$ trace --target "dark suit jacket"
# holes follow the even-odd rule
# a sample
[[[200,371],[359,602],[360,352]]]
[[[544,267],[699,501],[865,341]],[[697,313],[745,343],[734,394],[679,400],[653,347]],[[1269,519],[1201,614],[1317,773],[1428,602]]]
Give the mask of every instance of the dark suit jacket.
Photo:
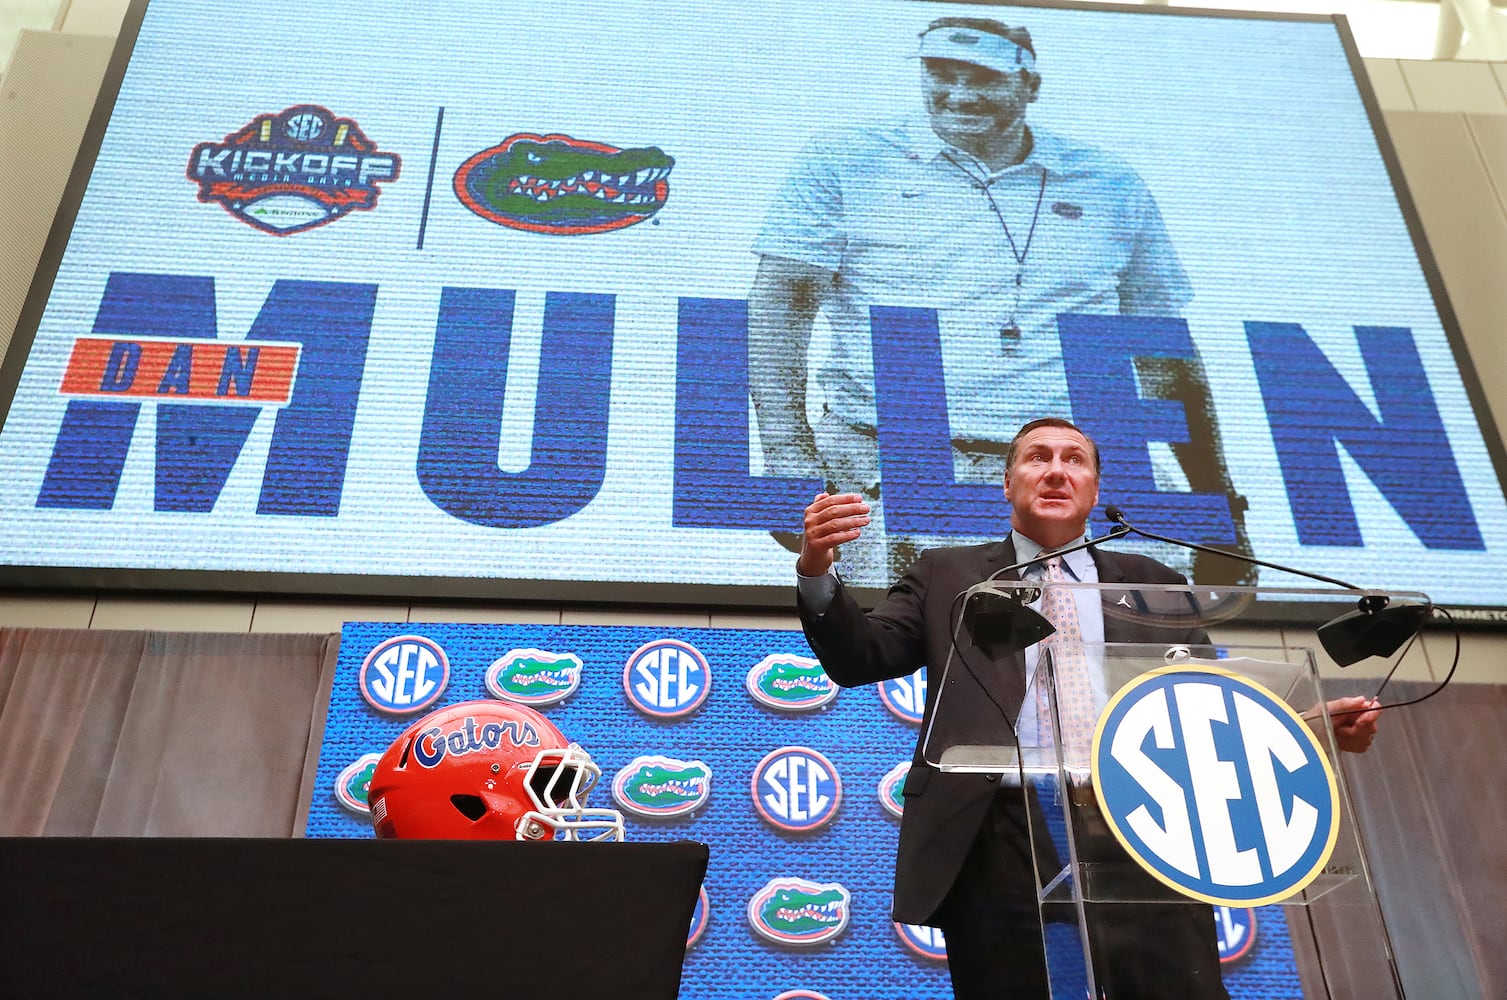
[[[1024,658],[1018,653],[992,673],[981,669],[977,680],[966,670],[950,670],[945,691],[932,690],[904,790],[905,802],[896,867],[893,917],[903,923],[928,923],[954,881],[999,784],[997,775],[944,773],[924,763],[921,746],[938,702],[949,707],[935,724],[941,732],[989,731],[1000,734],[997,743],[1009,743],[1026,688]],[[891,589],[882,604],[866,615],[841,585],[832,605],[821,616],[799,607],[806,638],[830,677],[843,687],[864,685],[903,675],[927,664],[935,686],[951,652],[958,593],[1017,561],[1012,540],[998,543],[928,550]],[[1154,560],[1138,555],[1106,552],[1103,548],[1091,551],[1102,583],[1186,583],[1181,575]],[[1105,615],[1106,642],[1180,642],[1181,638]],[[965,647],[962,652],[974,664],[988,663],[983,652]],[[1011,572],[1000,579],[1017,579]]]

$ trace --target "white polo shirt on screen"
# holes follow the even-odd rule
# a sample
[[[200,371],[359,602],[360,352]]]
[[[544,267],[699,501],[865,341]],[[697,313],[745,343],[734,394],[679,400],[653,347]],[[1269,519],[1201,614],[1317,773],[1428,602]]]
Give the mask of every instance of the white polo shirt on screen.
[[[1173,316],[1191,299],[1191,290],[1150,191],[1132,168],[1107,154],[1032,127],[1030,152],[1023,162],[994,173],[967,153],[946,145],[925,121],[835,130],[811,140],[776,195],[754,252],[803,262],[835,273],[839,279],[827,312],[833,337],[820,379],[826,405],[839,417],[857,426],[875,426],[868,306],[878,304],[937,309],[952,436],[997,441],[1042,413],[1071,414],[1055,317],[1062,313],[1118,313]]]

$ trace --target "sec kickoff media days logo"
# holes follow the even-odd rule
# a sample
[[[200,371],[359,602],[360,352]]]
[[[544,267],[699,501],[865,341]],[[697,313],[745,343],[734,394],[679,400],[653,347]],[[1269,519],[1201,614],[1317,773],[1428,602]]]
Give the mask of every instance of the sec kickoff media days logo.
[[[1299,891],[1321,872],[1336,843],[1340,819],[1338,787],[1330,764],[1310,727],[1285,701],[1255,682],[1213,665],[1176,664],[1143,674],[1116,693],[1100,717],[1093,744],[1093,777],[1096,793],[1112,832],[1136,861],[1159,880],[1186,895],[1220,906],[1243,908],[1279,901]]]
[[[437,701],[447,686],[450,672],[449,660],[443,647],[429,638],[415,635],[401,635],[383,641],[373,648],[364,659],[358,675],[358,685],[365,700],[377,711],[391,715],[400,715],[418,712]]]
[[[220,141],[199,142],[190,155],[186,177],[199,185],[199,201],[219,204],[234,217],[258,230],[282,236],[322,226],[356,210],[374,209],[379,195],[378,183],[397,180],[401,163],[399,155],[381,151],[354,120],[339,117],[323,106],[307,104],[293,106],[277,113],[261,114]]]

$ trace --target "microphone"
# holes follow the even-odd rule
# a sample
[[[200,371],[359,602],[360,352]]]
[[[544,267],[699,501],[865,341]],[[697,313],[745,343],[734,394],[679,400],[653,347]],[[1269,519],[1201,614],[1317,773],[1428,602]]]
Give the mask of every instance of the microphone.
[[[994,581],[1002,574],[1030,567],[1053,557],[1065,555],[1081,550],[1094,548],[1105,543],[1122,537],[1133,530],[1128,524],[1117,522],[1107,535],[1088,539],[1070,546],[1044,550],[1035,558],[1004,567],[992,573],[982,582],[986,583]],[[1105,508],[1107,513],[1110,508]]]
[[[1356,609],[1320,626],[1315,632],[1324,649],[1339,666],[1344,667],[1371,656],[1389,656],[1417,633],[1430,612],[1429,606],[1412,603],[1392,604],[1390,598],[1381,594],[1369,594],[1360,598]],[[1321,574],[1263,560],[1241,553],[1191,542],[1147,531],[1130,523],[1120,506],[1108,505],[1103,508],[1105,516],[1125,532],[1196,551],[1210,553],[1307,578],[1352,591],[1363,589],[1344,581]]]
[[[1051,635],[1056,630],[1043,616],[1028,606],[1041,597],[1040,587],[1024,588],[1006,593],[977,589],[1000,578],[1002,574],[1019,571],[1053,557],[1095,547],[1124,536],[1132,529],[1118,523],[1107,535],[1082,541],[1070,546],[1042,551],[1037,557],[998,569],[967,592],[962,614],[962,623],[976,646],[994,659],[1023,649]]]

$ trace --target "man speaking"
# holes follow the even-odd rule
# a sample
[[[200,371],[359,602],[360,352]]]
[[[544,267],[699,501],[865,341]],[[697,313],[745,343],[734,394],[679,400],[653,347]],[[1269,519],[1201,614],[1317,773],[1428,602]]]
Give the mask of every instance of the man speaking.
[[[1184,584],[1183,576],[1150,558],[1098,548],[1054,556],[1050,553],[1085,539],[1088,516],[1098,502],[1098,447],[1067,420],[1048,417],[1027,422],[1007,446],[1003,490],[1011,508],[1011,533],[1001,542],[926,550],[871,613],[862,612],[833,570],[835,548],[857,541],[869,523],[869,507],[860,494],[819,494],[806,509],[798,570],[798,605],[806,637],[830,677],[843,686],[865,685],[947,663],[958,593],[1015,564],[1040,560],[1023,571],[1027,579],[1150,584]],[[905,786],[892,915],[896,921],[940,927],[945,935],[955,996],[962,1000],[1005,997],[1049,998],[1025,801],[1020,787],[1001,787],[1000,776],[942,772],[925,764],[919,739]],[[1192,903],[1118,904],[1089,911],[1096,979],[1109,1000],[1129,998],[1224,998],[1213,920],[1207,905]],[[1096,590],[1072,591],[1076,623],[1084,643],[1156,641],[1142,626],[1103,616]],[[1374,736],[1379,710],[1363,698],[1330,701],[1334,727],[1341,749],[1364,750]],[[1038,713],[1032,700],[1024,699],[1016,718],[996,719],[1001,733],[1011,724],[1018,734],[1035,733]],[[943,714],[999,711],[978,698],[942,698]],[[933,717],[937,697],[929,700],[921,733],[972,721]],[[1024,655],[1028,680],[1038,658],[1033,646]]]

